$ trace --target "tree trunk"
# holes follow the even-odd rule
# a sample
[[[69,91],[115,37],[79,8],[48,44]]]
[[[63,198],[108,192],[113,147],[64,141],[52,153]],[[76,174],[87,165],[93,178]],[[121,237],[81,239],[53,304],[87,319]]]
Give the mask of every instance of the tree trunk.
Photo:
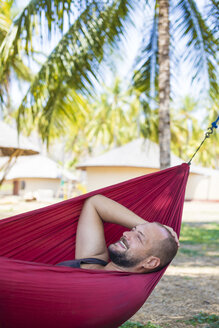
[[[159,88],[159,135],[160,157],[160,168],[163,169],[170,166],[170,137],[171,139],[170,130],[170,116],[169,112],[170,94],[170,69],[169,46],[170,42],[169,27],[169,0],[158,0],[159,15],[158,32],[158,52],[159,74],[159,82],[158,80]]]

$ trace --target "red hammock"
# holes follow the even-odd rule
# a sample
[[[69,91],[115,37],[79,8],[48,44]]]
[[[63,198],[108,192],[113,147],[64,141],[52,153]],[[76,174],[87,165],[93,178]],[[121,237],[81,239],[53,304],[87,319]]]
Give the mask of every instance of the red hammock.
[[[156,221],[171,226],[179,235],[186,183],[189,172],[189,167],[186,163],[178,166],[120,183],[76,198],[0,221],[0,328],[38,328],[42,327],[53,328],[104,328],[116,328],[131,317],[143,304],[163,274],[165,269],[155,273],[145,274],[124,273],[99,270],[75,269],[64,267],[55,267],[56,263],[74,258],[75,244],[75,237],[78,218],[84,201],[87,197],[100,193],[120,203],[148,221]],[[107,245],[118,240],[125,229],[118,225],[105,223],[105,234]]]

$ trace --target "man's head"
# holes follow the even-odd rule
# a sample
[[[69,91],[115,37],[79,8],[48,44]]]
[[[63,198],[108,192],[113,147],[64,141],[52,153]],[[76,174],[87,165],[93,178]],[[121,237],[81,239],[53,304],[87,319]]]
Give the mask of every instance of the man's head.
[[[142,273],[157,271],[161,269],[171,261],[177,253],[178,247],[176,240],[168,228],[156,222],[151,223],[147,222],[144,224],[138,225],[131,230],[123,233],[123,235],[119,241],[109,246],[109,256],[112,262],[119,266],[127,269],[127,271],[132,271]]]

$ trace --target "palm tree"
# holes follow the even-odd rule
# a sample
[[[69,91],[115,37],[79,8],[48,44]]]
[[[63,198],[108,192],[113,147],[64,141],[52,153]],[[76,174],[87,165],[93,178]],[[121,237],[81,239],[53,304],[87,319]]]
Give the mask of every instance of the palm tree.
[[[174,71],[177,66],[177,53],[175,45],[181,40],[185,41],[184,55],[180,55],[184,62],[191,66],[191,72],[192,80],[200,81],[203,78],[208,81],[210,94],[214,97],[218,94],[217,78],[216,51],[218,45],[218,41],[214,36],[215,30],[208,26],[207,22],[199,11],[195,1],[191,0],[182,0],[175,3],[170,0],[158,0],[149,2],[154,4],[153,18],[150,25],[150,33],[145,28],[145,34],[148,33],[149,37],[145,36],[143,40],[142,51],[138,61],[139,67],[134,76],[135,85],[141,92],[145,93],[149,102],[151,98],[159,98],[158,104],[159,110],[159,132],[160,154],[160,167],[164,168],[170,165],[170,118],[169,109],[171,76],[174,76]],[[209,4],[213,9],[213,4],[209,0]],[[172,61],[172,69],[170,63],[170,57]],[[155,94],[150,92],[155,89]],[[155,84],[155,88],[151,87]]]
[[[194,99],[187,95],[181,101],[177,108],[171,108],[171,122],[173,123],[171,126],[171,148],[174,153],[178,156],[186,161],[188,161],[190,157],[197,147],[197,145],[201,139],[201,133],[203,132],[197,118],[195,115],[198,109],[198,102],[194,100]]]
[[[199,110],[201,104],[189,96],[185,96],[181,101],[177,108],[171,108],[171,122],[173,123],[171,126],[171,149],[176,155],[188,162],[204,138],[207,127],[210,127],[212,122],[215,121],[218,116],[219,107],[217,97],[214,101],[210,101],[208,105],[206,105],[207,109],[207,113],[203,115],[201,119]],[[206,140],[201,149],[195,156],[192,162],[199,165],[209,166],[213,168],[219,168],[219,149],[218,145],[219,141],[219,134],[215,131],[210,137],[210,141]]]
[[[38,119],[42,137],[48,140],[51,130],[51,122],[58,125],[56,118],[56,113],[59,109],[60,102],[67,97],[70,88],[78,92],[89,93],[92,87],[94,80],[99,78],[99,64],[104,58],[106,46],[115,46],[125,30],[135,7],[143,3],[147,7],[154,4],[154,13],[150,31],[145,28],[144,46],[139,57],[138,68],[134,78],[135,86],[149,98],[151,97],[151,86],[155,84],[155,88],[159,93],[159,119],[160,163],[161,169],[170,165],[170,121],[169,116],[170,78],[173,74],[169,60],[173,60],[174,48],[174,42],[184,38],[186,45],[183,59],[191,64],[194,79],[201,79],[203,71],[209,82],[209,88],[211,95],[215,95],[217,91],[216,66],[216,49],[219,43],[214,36],[215,31],[214,24],[209,27],[197,7],[194,0],[180,0],[176,2],[165,0],[118,0],[98,1],[86,0],[78,2],[67,0],[62,1],[54,0],[32,0],[16,20],[2,43],[0,50],[0,80],[9,66],[11,61],[21,54],[21,43],[25,43],[25,53],[30,54],[33,50],[33,35],[38,25],[41,25],[41,35],[43,39],[42,16],[44,12],[50,35],[55,27],[63,32],[64,18],[69,15],[69,29],[63,36],[58,44],[39,71],[30,87],[19,108],[19,119],[25,119],[29,111],[34,119]],[[208,0],[213,9],[214,0]],[[64,108],[61,114],[68,115]],[[176,18],[170,25],[170,18]],[[144,18],[147,22],[147,14]]]
[[[66,151],[74,154],[75,158],[71,164],[75,164],[77,159],[83,160],[88,155],[95,155],[95,152],[101,153],[113,147],[117,147],[129,142],[134,139],[138,138],[142,135],[141,128],[141,115],[143,112],[143,108],[138,95],[133,89],[125,89],[118,77],[116,77],[111,87],[104,85],[99,95],[92,99],[87,100],[81,96],[82,107],[77,109],[77,119],[71,122],[69,120],[65,139]]]
[[[139,121],[142,108],[141,104],[136,95],[134,89],[126,89],[122,88],[122,84],[120,78],[116,77],[113,82],[112,87],[103,86],[99,96],[96,97],[92,104],[92,116],[85,129],[89,139],[95,139],[96,142],[103,145],[107,145],[104,149],[120,146],[138,137],[140,133]]]

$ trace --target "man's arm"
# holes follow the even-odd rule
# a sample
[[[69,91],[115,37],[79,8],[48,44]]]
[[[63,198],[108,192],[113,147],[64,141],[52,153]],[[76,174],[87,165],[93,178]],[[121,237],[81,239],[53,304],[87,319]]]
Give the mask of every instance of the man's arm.
[[[76,242],[76,259],[90,257],[94,257],[108,261],[108,253],[105,241],[103,224],[103,220],[105,222],[115,223],[126,227],[131,229],[137,225],[145,223],[143,219],[129,210],[125,207],[114,201],[108,198],[101,195],[96,195],[86,200],[82,209],[79,220],[77,229]]]

